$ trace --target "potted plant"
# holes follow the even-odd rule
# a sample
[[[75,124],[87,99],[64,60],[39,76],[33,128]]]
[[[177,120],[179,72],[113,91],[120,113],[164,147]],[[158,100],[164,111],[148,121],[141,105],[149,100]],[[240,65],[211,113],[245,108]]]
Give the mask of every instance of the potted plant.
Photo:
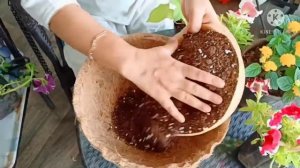
[[[39,78],[35,77],[36,72],[34,64],[29,62],[29,59],[25,57],[15,59],[11,59],[11,54],[7,47],[1,47],[0,64],[0,119],[2,119],[9,114],[19,105],[20,99],[20,89],[29,87],[32,82],[35,84],[33,90],[44,94],[48,94],[55,89],[55,82],[53,76],[50,74],[45,74],[45,78]]]
[[[247,106],[239,110],[246,112],[251,112],[251,117],[245,123],[249,125],[252,125],[255,132],[241,147],[238,156],[240,161],[247,167],[256,167],[266,165],[272,167],[274,163],[278,165],[287,167],[291,165],[295,167],[300,167],[300,107],[294,104],[285,107],[281,109],[274,109],[271,104],[265,102],[261,102],[261,99],[264,94],[268,94],[270,87],[270,79],[263,79],[255,78],[254,80],[247,83],[247,87],[253,92],[255,92],[256,100],[247,99]]]
[[[270,95],[275,96],[281,98],[283,103],[286,104],[291,102],[300,96],[300,52],[300,37],[298,33],[300,33],[300,21],[293,21],[289,18],[296,20],[296,17],[290,17],[286,17],[285,23],[277,29],[274,30],[272,35],[270,35],[265,39],[261,39],[248,49],[246,49],[243,55],[246,68],[246,76],[248,81],[253,81],[256,76],[263,79],[269,79],[271,87],[270,90]]]

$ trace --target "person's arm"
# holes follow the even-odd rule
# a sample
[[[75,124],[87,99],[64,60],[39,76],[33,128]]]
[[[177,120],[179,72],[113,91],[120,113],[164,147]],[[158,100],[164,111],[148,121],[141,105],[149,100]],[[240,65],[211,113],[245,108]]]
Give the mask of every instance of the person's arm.
[[[222,98],[218,95],[199,85],[187,79],[187,78],[210,84],[219,87],[224,87],[225,84],[223,80],[206,72],[180,62],[172,58],[171,55],[177,48],[177,41],[175,40],[163,46],[147,49],[138,49],[128,44],[121,38],[109,32],[97,41],[96,49],[93,54],[94,60],[101,64],[106,66],[116,71],[135,84],[141,89],[156,100],[175,118],[180,122],[184,122],[184,117],[175,106],[171,99],[173,97],[191,106],[204,112],[209,112],[212,108],[195,97],[199,97],[217,104],[222,103]],[[78,5],[71,4],[64,6],[53,15],[49,21],[50,29],[57,35],[71,46],[87,56],[93,40],[97,34],[103,32],[104,28],[93,19],[88,13],[81,9]],[[29,1],[47,1],[45,0],[26,0]]]

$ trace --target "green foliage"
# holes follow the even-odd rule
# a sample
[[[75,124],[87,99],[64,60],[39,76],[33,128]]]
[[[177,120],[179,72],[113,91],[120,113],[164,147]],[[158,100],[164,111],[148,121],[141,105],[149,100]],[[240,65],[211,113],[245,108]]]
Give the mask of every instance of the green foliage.
[[[284,76],[277,79],[277,81],[278,87],[283,91],[288,91],[292,89],[294,82],[294,81],[291,77],[287,76]]]
[[[9,69],[7,68],[11,67],[11,64],[4,59],[4,58],[0,56],[0,78],[2,82],[1,81],[0,88],[0,97],[12,92],[17,91],[17,90],[25,87],[29,87],[33,79],[35,71],[35,65],[31,63],[27,63],[25,66],[25,68],[23,71],[23,75],[20,75],[19,78],[18,78],[14,80],[9,80],[9,78],[6,78],[6,73],[8,73]]]
[[[274,90],[278,90],[278,83],[277,85],[278,74],[275,72],[269,72],[265,74],[265,79],[269,79],[270,81],[271,88]]]
[[[288,104],[292,102],[295,98],[295,96],[292,90],[288,90],[290,91],[285,92],[282,97],[282,101],[286,104]]]
[[[254,63],[250,64],[248,67],[247,66],[245,70],[246,76],[247,77],[255,77],[259,75],[261,73],[262,69],[261,65],[258,63]]]
[[[149,17],[147,21],[148,22],[157,23],[162,21],[165,19],[169,18],[170,19],[174,19],[172,20],[177,21],[184,20],[186,23],[186,21],[182,12],[181,7],[181,0],[171,0],[170,5],[169,3],[165,4],[161,4],[152,11],[151,12]],[[174,9],[170,8],[171,4],[172,5],[176,8]]]
[[[245,47],[253,42],[254,36],[250,31],[250,23],[245,20],[237,18],[237,17],[229,13],[228,13],[224,15],[221,15],[221,21],[223,22],[233,35],[241,48],[245,48]]]

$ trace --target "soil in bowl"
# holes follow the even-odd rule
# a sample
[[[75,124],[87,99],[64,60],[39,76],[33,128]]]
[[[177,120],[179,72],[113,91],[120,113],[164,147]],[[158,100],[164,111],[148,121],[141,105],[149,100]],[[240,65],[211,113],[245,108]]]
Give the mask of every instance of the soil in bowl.
[[[236,88],[239,70],[238,59],[235,51],[229,40],[223,34],[210,30],[202,30],[198,33],[194,34],[185,34],[183,40],[173,56],[176,59],[187,64],[192,65],[198,68],[211,73],[225,80],[226,85],[222,90],[205,84],[201,85],[215,92],[223,97],[223,102],[220,106],[207,102],[212,108],[211,113],[204,113],[174,99],[173,100],[176,106],[186,119],[186,123],[179,123],[173,118],[152,98],[134,86],[130,87],[119,99],[116,107],[113,113],[113,127],[116,134],[128,144],[143,150],[161,152],[169,149],[176,145],[177,140],[174,134],[190,134],[203,131],[205,129],[211,127],[220,119],[224,116],[230,103]]]

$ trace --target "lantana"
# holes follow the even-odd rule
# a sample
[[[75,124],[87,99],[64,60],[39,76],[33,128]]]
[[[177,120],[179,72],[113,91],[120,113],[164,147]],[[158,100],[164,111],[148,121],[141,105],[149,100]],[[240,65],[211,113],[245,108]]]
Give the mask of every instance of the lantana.
[[[288,28],[287,26],[288,30],[289,31],[292,33],[299,33],[300,31],[300,22],[295,21],[291,21],[293,22],[288,23]]]
[[[299,87],[295,85],[294,87],[293,85],[293,91],[294,95],[300,97],[300,91]]]
[[[296,41],[295,48],[295,54],[296,56],[300,57],[300,41],[298,41],[297,43]]]
[[[282,136],[280,131],[276,129],[272,129],[268,131],[266,135],[263,136],[264,140],[262,146],[258,148],[263,156],[269,155],[273,155],[278,151],[280,143],[281,137]]]
[[[264,47],[260,48],[260,51],[262,55],[262,57],[266,57],[264,58],[268,59],[272,56],[273,52],[271,48],[268,46],[262,46]]]
[[[45,74],[45,77],[43,78],[34,79],[33,83],[34,85],[34,91],[45,94],[48,94],[55,89],[56,86],[55,83],[54,77],[50,74]]]
[[[284,54],[280,57],[280,61],[283,66],[291,67],[291,66],[296,64],[296,59],[294,55],[292,54]]]
[[[263,64],[263,69],[267,72],[272,71],[276,71],[277,69],[277,65],[272,61],[268,61]]]

